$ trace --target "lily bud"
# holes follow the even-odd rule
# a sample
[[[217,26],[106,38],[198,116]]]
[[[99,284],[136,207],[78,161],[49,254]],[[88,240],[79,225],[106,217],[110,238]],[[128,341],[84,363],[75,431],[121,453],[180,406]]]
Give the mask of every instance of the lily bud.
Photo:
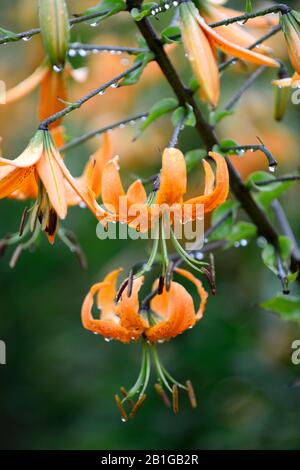
[[[274,119],[277,121],[282,121],[283,118],[286,112],[291,92],[290,93],[290,88],[286,87],[281,87],[275,86],[274,91]]]
[[[50,61],[53,67],[59,71],[64,67],[69,41],[70,32],[67,7],[65,1],[66,0],[39,0],[39,20],[44,44]]]
[[[283,30],[287,45],[289,57],[292,65],[296,72],[300,75],[300,13],[292,10],[287,13],[282,15],[281,20],[282,30]]]

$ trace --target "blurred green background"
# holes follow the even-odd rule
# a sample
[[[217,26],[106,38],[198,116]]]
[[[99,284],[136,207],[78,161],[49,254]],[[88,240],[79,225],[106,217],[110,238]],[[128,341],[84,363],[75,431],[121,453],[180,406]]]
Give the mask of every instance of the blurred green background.
[[[218,253],[216,257],[218,292],[216,297],[210,297],[204,318],[197,327],[171,342],[159,347],[162,360],[175,378],[193,381],[199,404],[196,411],[191,411],[186,397],[182,397],[180,415],[175,416],[165,408],[150,385],[147,400],[135,419],[125,424],[121,422],[113,397],[121,384],[127,387],[135,381],[140,361],[140,345],[125,346],[114,342],[108,343],[83,329],[80,320],[80,306],[89,286],[118,265],[128,270],[135,261],[145,258],[145,244],[128,241],[99,241],[96,237],[96,222],[86,210],[71,209],[65,225],[75,231],[89,262],[86,272],[80,269],[76,258],[59,241],[51,248],[42,236],[35,251],[23,255],[13,271],[8,266],[11,250],[0,260],[0,338],[7,344],[7,365],[0,367],[0,448],[8,449],[300,449],[300,389],[289,387],[300,377],[300,367],[291,363],[291,343],[300,337],[300,326],[282,322],[273,314],[260,309],[259,304],[281,290],[275,277],[261,265],[260,250],[254,241],[248,247]],[[273,76],[270,71],[241,100],[241,117],[228,119],[228,123],[219,129],[220,135],[238,138],[240,142],[252,143],[256,132],[274,146],[273,151],[281,163],[278,174],[299,167],[299,107],[291,105],[284,124],[275,124],[272,118],[272,92],[270,81]],[[146,110],[162,96],[172,96],[168,87],[156,76],[146,75],[145,82],[132,91],[112,90],[102,99],[66,119],[67,134],[74,136],[134,113]],[[166,118],[132,146],[130,142],[136,131],[133,127],[118,131],[115,148],[127,173],[150,174],[159,167],[159,149],[168,142],[171,128]],[[21,102],[0,109],[0,120],[3,154],[13,158],[24,148],[37,126],[36,112],[38,95],[34,93]],[[1,78],[9,88],[28,76],[43,58],[40,37],[35,37],[32,41],[0,46]],[[111,18],[97,29],[84,26],[73,29],[73,40],[103,44],[111,37],[112,27],[119,31],[112,44],[134,45],[136,31],[125,13],[121,19]],[[1,0],[1,26],[18,32],[36,25],[36,2],[31,0]],[[105,81],[103,77],[114,57],[100,56],[77,60],[76,66],[91,65],[90,81],[73,89],[76,97]],[[24,207],[23,203],[2,199],[0,206],[0,237],[17,230]],[[296,202],[299,195],[299,186],[295,185],[282,200],[298,238],[300,234],[300,218]],[[67,156],[67,161],[74,174],[79,174],[89,154],[97,148],[97,140],[76,149]],[[250,72],[240,75],[233,71],[222,78],[223,103]],[[261,156],[248,155],[238,161],[243,176],[258,168],[267,169]],[[183,133],[179,144],[186,150],[199,147],[198,137],[191,129]],[[76,13],[97,2],[69,1],[70,13]],[[278,37],[275,47],[284,55],[282,37]],[[229,2],[230,6],[243,7],[244,2]],[[183,57],[177,59],[180,67],[186,69]],[[262,6],[263,2],[253,1],[254,8]],[[296,284],[291,291],[297,293]]]

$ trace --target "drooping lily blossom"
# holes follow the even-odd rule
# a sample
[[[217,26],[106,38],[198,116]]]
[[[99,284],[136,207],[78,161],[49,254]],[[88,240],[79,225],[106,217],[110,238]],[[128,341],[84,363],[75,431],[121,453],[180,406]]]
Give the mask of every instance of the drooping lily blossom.
[[[143,283],[143,277],[134,280],[131,295],[124,291],[118,304],[115,303],[117,279],[122,269],[118,269],[108,274],[103,281],[92,286],[83,303],[82,310],[82,323],[85,328],[106,338],[113,339],[126,343],[145,337],[152,343],[170,340],[195,325],[203,316],[208,295],[204,289],[201,282],[188,272],[179,268],[177,272],[191,281],[196,286],[201,302],[196,312],[192,297],[182,285],[173,281],[168,292],[164,289],[161,295],[156,295],[151,302],[149,314],[145,315],[140,311],[138,294]],[[100,318],[94,319],[92,312],[95,296],[97,307],[100,313]]]
[[[289,11],[291,12],[286,13],[281,16],[281,22],[282,28],[286,41],[290,61],[296,73],[300,76],[300,13],[293,10]]]
[[[225,39],[243,48],[248,48],[257,41],[258,37],[247,29],[247,25],[234,23],[226,26],[221,26],[213,29],[216,31]],[[243,12],[220,6],[216,6],[209,3],[204,3],[200,2],[199,11],[201,15],[207,23],[215,23],[223,21],[229,18],[237,17],[243,15]],[[258,45],[255,49],[262,53],[269,53],[271,49],[263,45]],[[250,27],[254,25],[249,24]],[[276,20],[278,25],[278,19]]]
[[[279,63],[275,60],[269,57],[254,51],[246,49],[222,36],[219,32],[208,26],[206,22],[192,2],[188,2],[180,5],[181,21],[181,28],[183,43],[189,60],[200,87],[200,94],[202,99],[209,103],[212,107],[216,107],[219,101],[220,93],[220,83],[216,53],[216,48],[230,55],[255,64],[279,68]]]
[[[40,86],[39,113],[39,118],[41,121],[63,109],[66,105],[65,103],[68,99],[68,94],[67,79],[69,76],[76,77],[76,73],[74,74],[70,65],[67,65],[63,70],[55,71],[49,62],[46,60],[43,64],[38,67],[30,76],[20,83],[6,92],[6,105],[17,101],[26,96]],[[59,126],[63,119],[59,119],[50,125],[50,129]]]
[[[36,201],[31,216],[34,219],[31,226],[35,227],[37,217],[40,221],[42,230],[46,232],[51,243],[53,243],[56,230],[59,219],[63,220],[67,215],[68,199],[66,187],[66,182],[86,206],[95,214],[99,211],[99,207],[96,202],[94,194],[91,188],[72,177],[65,164],[55,144],[50,132],[41,130],[38,130],[27,147],[19,157],[14,160],[0,158],[0,199],[7,197],[19,190],[28,182],[32,182],[33,176],[37,182],[38,190]]]
[[[212,11],[214,14],[218,15],[219,20],[216,15],[214,22],[221,21],[227,18],[232,18],[244,15],[246,12],[222,6],[228,1],[226,0],[196,0],[196,3],[199,8],[200,12],[204,16]],[[276,26],[280,23],[277,15],[271,14],[260,16],[253,18],[248,19],[245,24],[250,27],[256,29],[263,29]]]
[[[185,204],[192,208],[190,212],[191,220],[195,220],[197,213],[197,205],[203,204],[204,214],[212,211],[226,200],[229,190],[229,177],[227,165],[225,159],[219,154],[215,152],[209,152],[209,157],[214,160],[216,167],[216,177],[214,173],[209,161],[203,160],[203,164],[205,172],[205,187],[204,194],[194,198],[184,201],[183,198],[187,190],[187,176],[186,163],[183,155],[181,151],[175,148],[166,148],[163,153],[159,187],[152,202],[147,201],[147,194],[141,181],[137,180],[125,191],[120,177],[118,164],[115,158],[104,166],[102,176],[102,200],[107,212],[99,214],[99,219],[103,221],[121,221],[129,224],[134,224],[134,213],[147,211],[147,222],[151,222],[157,215],[161,216],[160,206],[166,205],[170,207],[174,205],[180,206],[183,213]],[[122,202],[122,206],[126,208],[126,212],[122,211],[119,203]]]

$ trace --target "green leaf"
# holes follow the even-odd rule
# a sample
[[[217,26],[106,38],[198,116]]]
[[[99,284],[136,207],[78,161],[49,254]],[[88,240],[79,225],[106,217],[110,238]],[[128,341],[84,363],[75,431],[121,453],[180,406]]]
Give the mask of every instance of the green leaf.
[[[164,42],[172,43],[176,43],[180,42],[181,37],[180,39],[181,32],[179,27],[177,26],[167,26],[161,33],[161,37],[166,41]]]
[[[185,154],[185,159],[187,170],[188,173],[199,164],[200,161],[207,156],[207,151],[203,149],[195,149],[190,151]]]
[[[235,147],[239,145],[236,141],[229,139],[225,139],[227,140],[222,140],[220,143],[220,148],[223,150],[227,150],[228,148]]]
[[[181,121],[183,126],[189,126],[194,127],[196,124],[196,118],[192,108],[188,103],[187,105],[187,109],[186,109],[182,106],[178,107],[174,112],[171,119],[173,126],[176,127]]]
[[[241,221],[234,225],[232,230],[231,232],[226,238],[229,243],[228,242],[228,247],[234,246],[235,244],[240,242],[242,240],[248,240],[253,238],[256,237],[257,233],[257,228],[254,224],[247,222]]]
[[[142,5],[141,9],[135,8],[131,9],[130,14],[131,12],[131,15],[135,21],[139,21],[143,19],[144,17],[149,16],[152,9],[158,6],[158,4],[154,2],[150,2],[143,5]]]
[[[193,109],[191,105],[187,104],[187,115],[184,121],[183,125],[186,126],[195,127],[196,123],[196,118]]]
[[[255,183],[262,181],[270,181],[275,179],[275,177],[269,173],[261,171],[253,173],[247,178],[246,184],[250,189],[254,189],[258,194],[255,195],[255,199],[265,208],[269,207],[272,201],[276,199],[289,189],[294,182],[278,182],[271,184],[261,186]]]
[[[153,53],[149,52],[145,52],[137,55],[135,61],[135,63],[141,61],[141,65],[137,69],[130,73],[120,82],[119,86],[125,86],[132,85],[136,84],[139,80],[143,72],[143,71],[147,65],[153,58]]]
[[[236,215],[236,211],[239,205],[238,201],[228,200],[220,206],[213,212],[212,219],[212,226],[218,223],[226,214],[231,213],[228,216],[217,229],[215,229],[209,238],[211,240],[220,240],[225,239],[229,236],[232,231]]]
[[[89,24],[91,21],[92,23],[99,22],[104,19],[108,17],[116,14],[120,12],[121,11],[125,11],[126,9],[126,3],[122,0],[104,0],[100,2],[100,3],[93,7],[86,10],[81,16],[83,16],[96,13],[100,13],[108,11],[108,12],[102,15],[98,18],[94,18],[91,20],[89,20]]]
[[[275,248],[270,244],[268,244],[263,248],[262,253],[262,259],[265,265],[276,275],[278,275],[278,270],[276,257]]]
[[[280,254],[283,262],[287,262],[290,263],[290,260],[293,248],[293,243],[291,239],[289,237],[285,236],[280,236],[279,238],[279,242]]]
[[[145,121],[141,123],[140,127],[140,131],[142,132],[151,124],[157,119],[162,116],[173,111],[178,105],[177,99],[173,98],[165,98],[156,103],[152,106],[150,110],[149,115]]]
[[[282,320],[287,321],[295,321],[300,322],[300,296],[287,296],[279,294],[271,299],[261,304],[261,307],[266,310],[272,311],[278,314]]]
[[[209,116],[209,121],[210,125],[214,126],[220,122],[225,118],[233,114],[235,112],[232,110],[228,111],[212,111]]]
[[[250,13],[252,12],[252,4],[251,0],[246,0],[245,12],[249,14]]]
[[[184,107],[183,106],[179,106],[173,113],[171,119],[171,121],[174,127],[176,127],[181,120],[182,122],[185,116],[186,112],[186,111]]]

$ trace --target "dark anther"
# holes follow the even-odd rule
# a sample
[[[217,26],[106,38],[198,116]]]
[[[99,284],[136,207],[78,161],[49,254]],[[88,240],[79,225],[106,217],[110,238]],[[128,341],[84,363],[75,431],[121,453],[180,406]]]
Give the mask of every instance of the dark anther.
[[[122,295],[126,288],[128,284],[129,279],[128,278],[124,280],[119,289],[117,293],[115,301],[118,303],[120,300]]]
[[[50,237],[51,236],[56,232],[58,222],[58,218],[56,213],[55,211],[51,209],[50,212],[48,220],[46,231]]]
[[[159,281],[157,293],[159,295],[161,295],[163,292],[165,280],[166,279],[162,276],[160,276]]]
[[[127,287],[127,296],[130,297],[131,297],[132,293],[134,277],[132,268],[129,273]]]
[[[19,236],[21,237],[23,234],[24,230],[28,217],[28,207],[26,207],[23,212],[20,224],[19,231]]]
[[[160,173],[156,178],[153,185],[153,191],[156,192],[159,190],[160,184]]]

